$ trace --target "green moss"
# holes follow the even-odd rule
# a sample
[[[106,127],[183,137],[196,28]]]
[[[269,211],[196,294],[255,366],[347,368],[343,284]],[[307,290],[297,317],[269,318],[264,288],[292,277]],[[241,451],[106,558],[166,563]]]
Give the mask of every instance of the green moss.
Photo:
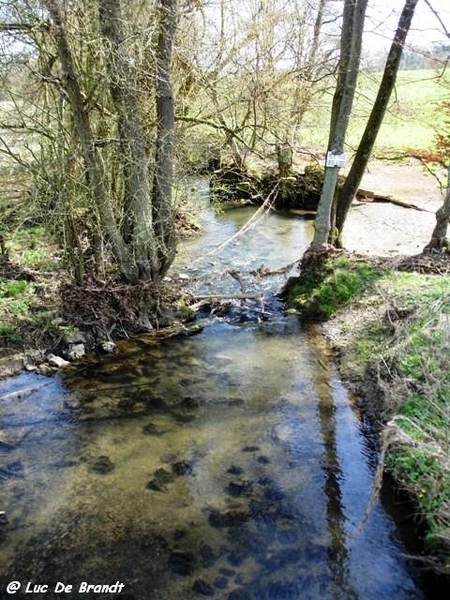
[[[360,294],[373,282],[381,276],[381,272],[363,261],[344,257],[340,257],[336,259],[327,259],[321,267],[315,268],[309,273],[304,273],[300,281],[293,285],[288,294],[287,307],[298,309],[301,313],[310,317],[321,318],[327,318],[333,314],[353,297]]]

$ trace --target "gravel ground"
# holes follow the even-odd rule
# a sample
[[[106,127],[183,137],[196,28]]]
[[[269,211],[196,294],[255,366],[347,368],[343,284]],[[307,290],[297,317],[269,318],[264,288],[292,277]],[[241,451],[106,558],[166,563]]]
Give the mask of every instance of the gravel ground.
[[[372,255],[418,254],[429,241],[435,222],[435,213],[444,200],[436,178],[425,174],[421,163],[411,158],[410,161],[398,164],[376,161],[371,164],[361,184],[361,188],[380,194],[385,194],[416,205],[427,212],[400,207],[391,203],[373,202],[356,202],[349,214],[344,233],[344,245],[349,250]]]

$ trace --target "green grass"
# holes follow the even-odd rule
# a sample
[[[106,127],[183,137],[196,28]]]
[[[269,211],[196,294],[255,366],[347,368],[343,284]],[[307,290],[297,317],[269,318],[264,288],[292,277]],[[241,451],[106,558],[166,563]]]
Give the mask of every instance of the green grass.
[[[290,290],[288,297],[288,307],[297,309],[304,315],[315,318],[327,318],[348,302],[356,295],[360,294],[374,281],[380,276],[380,272],[361,260],[356,261],[343,257],[333,260],[327,259],[327,261]]]
[[[9,280],[0,278],[0,340],[3,342],[16,343],[20,341],[19,326],[19,322],[28,317],[33,296],[33,286],[28,281],[22,280]]]
[[[57,256],[59,252],[54,244],[49,241],[49,235],[43,227],[19,227],[10,234],[5,236],[7,240],[7,247],[10,258],[23,267],[36,269],[38,270],[51,271],[55,270],[58,265],[58,261]]]
[[[417,501],[418,511],[426,527],[426,540],[430,549],[436,552],[443,568],[450,572],[450,281],[449,277],[411,273],[397,273],[393,270],[377,282],[375,296],[373,289],[356,301],[381,305],[390,309],[383,314],[375,314],[361,327],[346,352],[344,360],[348,365],[358,360],[364,368],[352,371],[360,377],[367,366],[378,366],[385,375],[384,386],[390,408],[390,432],[387,437],[388,450],[386,465],[397,481],[409,491]]]
[[[0,322],[0,324],[8,324],[4,322],[12,318],[21,317],[27,314],[30,308],[30,300],[33,290],[32,286],[28,281],[20,280],[8,280],[0,279],[0,312],[2,315]]]
[[[450,80],[448,75],[440,77],[432,70],[399,71],[396,87],[391,97],[390,105],[377,139],[375,150],[376,155],[386,153],[401,153],[410,148],[425,150],[433,149],[435,135],[443,130],[445,123],[445,116],[439,107],[440,103],[448,98],[450,89]],[[359,79],[358,87],[346,141],[349,151],[357,147],[375,99],[382,73],[362,73]],[[325,147],[328,134],[329,119],[332,95],[332,90],[323,100],[307,117],[302,145],[317,148]],[[319,128],[316,126],[318,121],[323,125]]]

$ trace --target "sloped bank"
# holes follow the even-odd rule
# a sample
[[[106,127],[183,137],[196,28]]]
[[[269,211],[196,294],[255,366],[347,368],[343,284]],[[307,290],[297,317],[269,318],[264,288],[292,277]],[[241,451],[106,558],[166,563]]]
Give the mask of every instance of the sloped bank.
[[[450,260],[448,256],[428,256],[388,259],[363,257],[330,250],[324,254],[306,259],[299,277],[289,282],[283,293],[288,308],[310,318],[322,321],[322,328],[338,353],[341,374],[352,386],[362,399],[362,411],[370,420],[378,436],[384,472],[390,474],[398,487],[406,492],[413,502],[413,513],[424,532],[425,555],[421,558],[425,564],[444,576],[447,583],[450,575],[450,282]]]

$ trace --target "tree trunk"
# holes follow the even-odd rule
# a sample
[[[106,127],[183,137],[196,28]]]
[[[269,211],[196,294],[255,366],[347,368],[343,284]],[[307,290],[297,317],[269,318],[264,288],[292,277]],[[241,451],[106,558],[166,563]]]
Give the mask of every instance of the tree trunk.
[[[359,69],[364,19],[368,0],[345,0],[342,31],[338,79],[333,100],[330,128],[330,132],[327,155],[339,155],[343,153],[344,142],[351,112]],[[322,191],[315,222],[315,232],[312,247],[320,246],[326,243],[332,226],[331,218],[333,201],[338,178],[339,166],[326,166]]]
[[[171,194],[172,190],[174,137],[175,130],[174,119],[174,103],[171,76],[173,46],[176,28],[176,18],[177,0],[160,0],[160,17],[156,57],[156,68],[155,81],[157,128],[155,160],[155,170],[153,184],[153,212],[154,226],[158,241],[157,251],[159,264],[158,268],[160,277],[165,274],[173,261],[175,256],[176,245],[173,210]]]
[[[56,42],[58,53],[62,68],[62,78],[72,111],[75,125],[80,142],[91,197],[96,205],[101,223],[107,237],[111,243],[113,253],[126,280],[132,282],[136,281],[138,273],[136,268],[118,228],[111,202],[107,195],[104,184],[104,175],[103,166],[95,144],[88,113],[85,108],[83,97],[75,70],[73,58],[64,27],[61,5],[57,0],[46,0],[45,4],[53,22],[52,31]]]
[[[436,250],[440,251],[448,247],[447,233],[450,216],[450,165],[448,168],[447,189],[445,199],[443,204],[436,213],[436,224],[430,241],[424,249],[425,252],[435,251]]]
[[[336,228],[331,232],[330,243],[341,246],[342,242],[342,232],[346,217],[355,195],[359,187],[387,109],[391,94],[395,84],[406,38],[408,33],[418,0],[406,0],[399,20],[397,29],[387,60],[379,90],[351,168],[338,195],[336,211]]]
[[[120,141],[121,161],[123,169],[124,191],[124,211],[122,227],[126,242],[131,245],[141,279],[157,279],[160,269],[157,250],[157,244],[153,223],[152,203],[148,169],[148,159],[145,148],[145,135],[142,125],[141,109],[138,101],[136,79],[133,75],[131,58],[125,55],[125,38],[122,27],[121,0],[98,0],[99,13],[101,30],[109,45],[107,52],[107,65],[111,95],[116,111]]]

